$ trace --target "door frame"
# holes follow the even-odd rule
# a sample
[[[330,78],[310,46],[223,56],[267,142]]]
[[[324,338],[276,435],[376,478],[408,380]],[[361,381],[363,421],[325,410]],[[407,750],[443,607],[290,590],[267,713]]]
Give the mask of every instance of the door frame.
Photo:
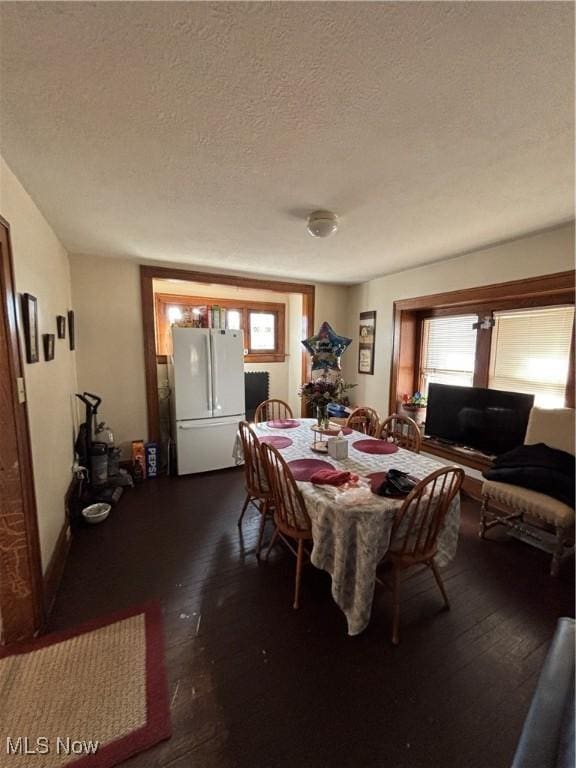
[[[44,593],[28,414],[26,401],[20,403],[18,381],[23,385],[23,370],[18,331],[17,295],[15,289],[12,249],[9,223],[0,215],[0,224],[7,244],[6,252],[2,246],[4,238],[0,238],[0,283],[1,297],[0,316],[5,344],[0,345],[1,362],[6,364],[7,374],[0,383],[0,423],[4,426],[0,448],[0,491],[0,608],[1,626],[0,643],[10,643],[31,638],[41,630],[45,621]]]
[[[303,305],[302,329],[303,339],[311,334],[314,322],[315,290],[314,285],[210,273],[178,268],[149,266],[140,265],[140,273],[144,346],[148,433],[149,440],[157,442],[160,438],[160,425],[158,399],[158,388],[153,279],[173,279],[203,283],[210,285],[226,285],[285,293],[301,294]],[[306,381],[310,374],[310,357],[302,350],[302,384]],[[305,416],[305,405],[303,401],[301,414]]]

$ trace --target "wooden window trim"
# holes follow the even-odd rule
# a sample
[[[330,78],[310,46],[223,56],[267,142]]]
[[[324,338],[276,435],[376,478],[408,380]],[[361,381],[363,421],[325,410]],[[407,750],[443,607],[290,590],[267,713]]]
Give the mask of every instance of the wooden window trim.
[[[419,389],[420,362],[422,351],[422,321],[427,318],[452,315],[476,313],[482,316],[506,309],[520,309],[538,306],[575,305],[575,271],[570,271],[528,279],[402,300],[394,303],[394,322],[389,403],[390,414],[394,412],[401,393]],[[489,362],[489,345],[491,332],[486,331],[478,334],[474,386],[487,386],[487,369]],[[572,355],[566,391],[566,405],[574,404],[574,357]]]
[[[246,308],[246,332],[248,353],[245,357],[247,362],[284,362],[285,358],[285,304],[263,303],[251,302]],[[275,347],[274,351],[266,350],[255,350],[251,348],[250,313],[266,313],[275,315]]]
[[[219,285],[232,285],[237,287],[259,289],[285,294],[289,293],[300,294],[302,298],[302,339],[309,336],[313,333],[315,302],[315,286],[310,284],[244,277],[179,268],[140,265],[140,282],[144,347],[145,380],[147,408],[148,440],[160,440],[160,425],[158,395],[158,380],[154,312],[154,280],[180,280],[203,283],[208,286]],[[311,374],[311,359],[303,347],[302,352],[301,383],[306,382]],[[307,406],[303,400],[301,408],[302,417],[307,415]]]
[[[195,295],[155,293],[154,300],[156,359],[157,363],[167,363],[168,359],[162,339],[169,333],[169,326],[166,315],[166,310],[169,306],[216,305],[229,309],[235,309],[240,311],[242,315],[242,328],[244,332],[245,346],[248,351],[243,358],[246,363],[267,363],[284,362],[286,357],[285,346],[285,332],[286,324],[285,319],[286,305],[282,303],[250,301],[235,299],[222,299]],[[261,351],[250,349],[249,316],[250,312],[260,312],[273,313],[276,317],[275,332],[276,342],[274,351],[265,350]]]
[[[393,349],[391,367],[389,406],[390,413],[395,412],[400,393],[418,390],[420,386],[419,377],[422,348],[422,322],[425,318],[476,313],[481,316],[506,309],[520,309],[541,306],[575,305],[575,270],[563,272],[529,279],[402,300],[394,303]],[[483,470],[489,461],[481,452],[465,451],[449,446],[442,446],[426,440],[422,446],[422,450],[479,470]],[[491,331],[482,331],[477,338],[474,385],[487,387],[491,336]],[[576,380],[574,355],[575,331],[573,327],[570,361],[565,398],[565,405],[574,409]]]
[[[552,293],[546,293],[539,296],[501,298],[501,299],[473,304],[466,304],[458,306],[442,307],[431,307],[417,311],[419,319],[424,319],[436,317],[442,317],[476,313],[482,315],[497,311],[503,311],[513,309],[526,309],[534,307],[566,305],[572,305],[574,301],[574,295],[573,291],[560,291]]]

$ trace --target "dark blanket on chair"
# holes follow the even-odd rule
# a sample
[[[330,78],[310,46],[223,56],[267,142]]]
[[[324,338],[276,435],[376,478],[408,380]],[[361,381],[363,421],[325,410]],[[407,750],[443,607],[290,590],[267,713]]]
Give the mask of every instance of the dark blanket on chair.
[[[485,471],[483,475],[486,479],[516,485],[548,495],[574,508],[575,504],[575,457],[563,451],[551,448],[542,442],[534,445],[523,445],[499,456],[495,460],[491,468]]]

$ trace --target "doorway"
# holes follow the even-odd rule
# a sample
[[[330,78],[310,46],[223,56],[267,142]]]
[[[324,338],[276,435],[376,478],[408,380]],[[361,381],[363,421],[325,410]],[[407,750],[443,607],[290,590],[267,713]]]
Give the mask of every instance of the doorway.
[[[158,360],[157,337],[155,319],[155,301],[154,282],[174,280],[208,285],[231,286],[238,288],[273,292],[286,295],[298,295],[300,311],[300,338],[305,338],[311,333],[314,320],[314,309],[315,289],[314,285],[264,280],[211,273],[203,273],[191,270],[146,266],[140,266],[141,288],[144,335],[148,428],[149,440],[161,442],[161,424],[158,394]],[[310,361],[303,349],[300,354],[302,364],[298,367],[301,384],[310,374]],[[297,382],[291,382],[292,387]]]
[[[44,619],[43,588],[30,443],[21,358],[18,340],[16,301],[9,224],[0,216],[0,282],[1,296],[0,319],[0,456],[0,642],[5,644],[31,638],[41,629]]]

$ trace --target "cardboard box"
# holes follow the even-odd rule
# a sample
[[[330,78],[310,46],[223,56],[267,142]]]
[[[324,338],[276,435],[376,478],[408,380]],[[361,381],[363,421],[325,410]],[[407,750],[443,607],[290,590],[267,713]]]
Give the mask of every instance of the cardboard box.
[[[153,478],[158,476],[159,452],[157,443],[153,442],[150,442],[145,444],[146,473],[146,478]]]
[[[144,479],[146,475],[145,452],[144,441],[142,440],[132,441],[132,462],[133,462],[135,478],[140,476]]]

